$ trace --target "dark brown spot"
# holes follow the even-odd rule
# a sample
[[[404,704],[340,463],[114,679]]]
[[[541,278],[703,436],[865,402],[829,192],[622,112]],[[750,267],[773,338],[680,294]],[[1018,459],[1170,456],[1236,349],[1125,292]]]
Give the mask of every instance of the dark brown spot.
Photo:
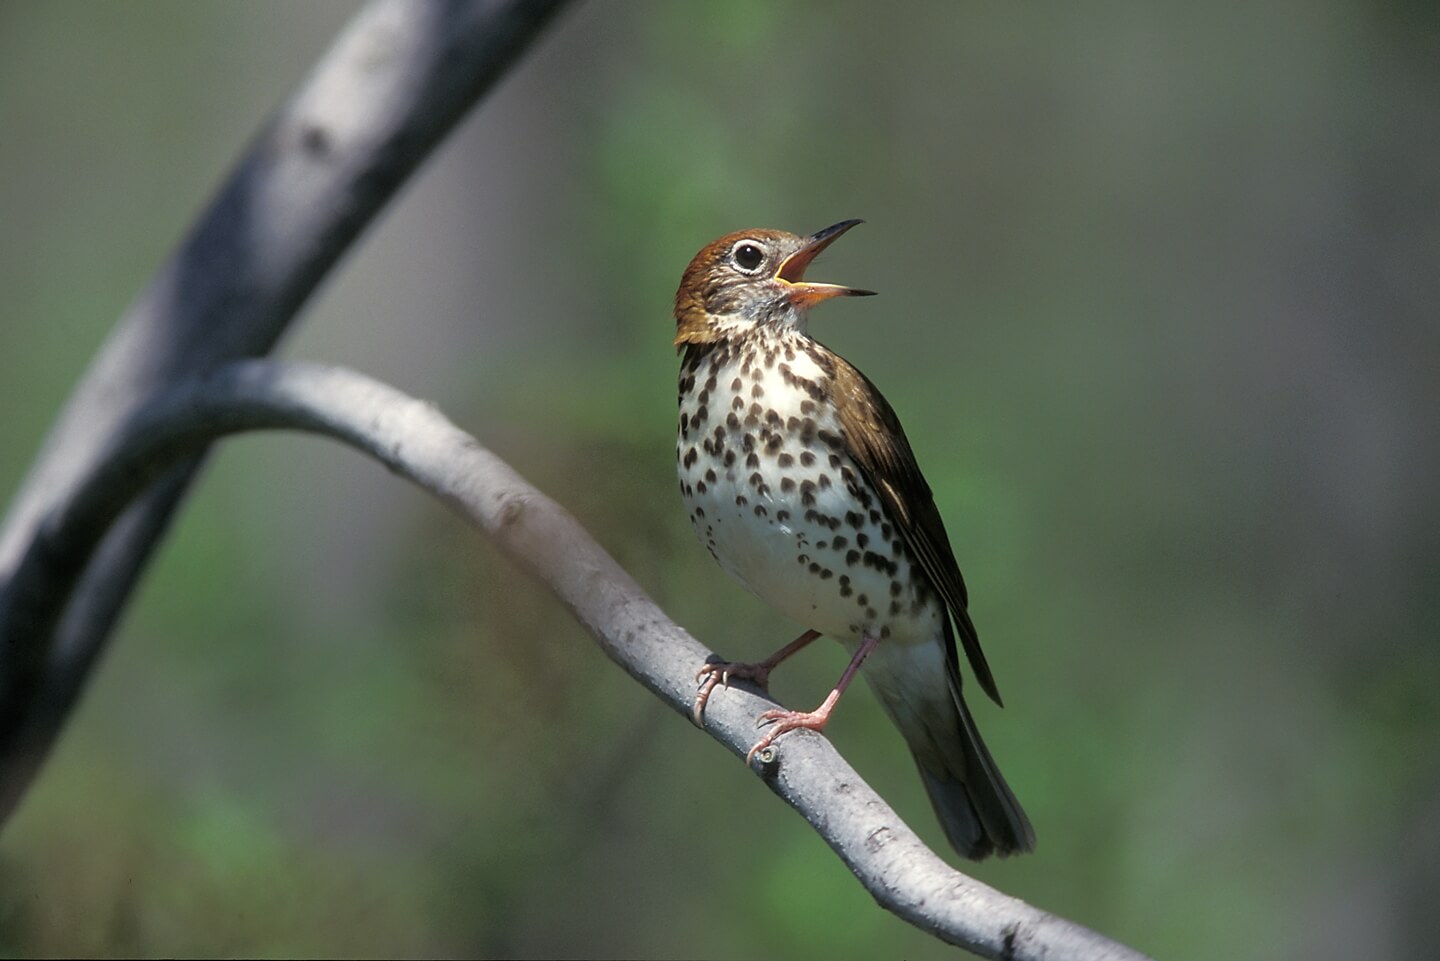
[[[826,579],[830,579],[833,575],[833,571],[829,568],[825,568],[820,571],[820,576],[822,580]]]
[[[726,449],[724,456],[724,465],[727,467],[732,466],[736,459],[736,452],[732,449]]]
[[[686,453],[683,460],[683,466],[688,470],[698,459],[698,453],[696,447],[691,446]]]
[[[830,488],[832,485],[830,478],[827,474],[821,474],[818,479],[818,485],[821,490]]]
[[[703,494],[706,492],[707,488],[705,481],[701,480],[696,483],[696,489],[699,493]]]
[[[779,450],[783,443],[783,437],[778,433],[772,433],[766,441],[765,445],[768,453],[774,453]]]
[[[793,465],[794,459],[792,455],[788,453],[781,453],[778,458],[777,463],[780,468],[788,468]]]
[[[898,597],[903,591],[903,586],[899,580],[892,580],[890,587],[890,593],[892,597]]]
[[[751,397],[758,399],[763,397],[764,393],[762,385],[759,383],[755,383],[752,388],[751,393]]]
[[[779,522],[784,523],[790,519],[790,511],[781,509],[783,510],[778,511],[776,517]]]
[[[833,548],[837,550],[844,549],[848,544],[848,539],[844,536],[837,536],[833,538]]]
[[[795,482],[792,477],[787,476],[782,478],[780,485],[781,493],[790,493],[794,491],[796,486]]]
[[[758,517],[764,517],[768,515],[768,509],[762,504],[757,504],[754,508],[754,514]]]
[[[892,600],[889,606],[889,612],[892,617],[899,614],[902,608],[902,604],[897,600]]]
[[[732,382],[730,389],[735,392],[740,392],[743,388],[743,382],[741,377],[736,376]]]
[[[737,495],[735,499],[736,506],[741,507],[747,506],[748,502],[748,498],[743,494],[741,495]]]
[[[816,406],[814,402],[808,399],[801,401],[800,410],[802,415],[813,415],[816,410]]]
[[[847,552],[845,560],[848,566],[854,566],[860,559],[861,555],[859,551],[851,549]]]
[[[705,516],[703,508],[697,506],[694,511],[694,517],[703,519]]]
[[[747,468],[754,469],[759,467],[760,461],[758,453],[752,450],[747,456],[746,461]]]
[[[869,540],[868,535],[862,532],[856,535],[856,541],[858,546],[863,549],[868,545]]]
[[[854,528],[858,529],[864,526],[865,520],[864,516],[856,512],[851,511],[847,511],[844,519],[846,524]]]
[[[821,565],[816,562],[811,562],[808,566],[808,570],[812,573],[818,573],[821,569]]]
[[[811,451],[807,450],[801,453],[800,458],[800,462],[802,466],[809,467],[813,465],[815,461],[815,456]]]

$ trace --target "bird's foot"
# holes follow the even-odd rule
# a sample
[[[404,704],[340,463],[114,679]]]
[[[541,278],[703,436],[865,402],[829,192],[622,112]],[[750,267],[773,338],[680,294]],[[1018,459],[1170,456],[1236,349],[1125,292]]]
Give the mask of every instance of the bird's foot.
[[[770,710],[761,714],[757,720],[757,726],[772,725],[768,731],[748,750],[745,763],[750,764],[758,753],[768,747],[780,736],[791,731],[801,729],[822,732],[829,720],[833,699],[827,699],[826,703],[813,712],[801,712],[786,710]]]
[[[732,679],[743,679],[752,681],[763,689],[768,689],[768,677],[774,665],[770,662],[750,663],[717,661],[705,663],[697,672],[695,680],[701,684],[696,696],[692,717],[697,726],[703,727],[702,719],[705,706],[711,694],[717,686],[728,687]]]

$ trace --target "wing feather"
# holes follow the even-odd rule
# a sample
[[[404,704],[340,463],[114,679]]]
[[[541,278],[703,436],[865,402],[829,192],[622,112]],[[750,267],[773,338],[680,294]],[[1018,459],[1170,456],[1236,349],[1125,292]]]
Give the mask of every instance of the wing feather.
[[[906,543],[949,610],[968,661],[982,689],[998,704],[1003,704],[968,611],[968,593],[930,489],[919,468],[897,415],[872,382],[844,359],[827,351],[834,364],[835,402],[850,453],[863,474],[878,493]],[[953,642],[948,645],[947,660],[956,668],[957,656]]]

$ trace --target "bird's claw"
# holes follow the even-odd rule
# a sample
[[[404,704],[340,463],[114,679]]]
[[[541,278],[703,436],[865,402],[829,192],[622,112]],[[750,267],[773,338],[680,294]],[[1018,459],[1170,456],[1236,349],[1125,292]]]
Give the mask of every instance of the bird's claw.
[[[780,736],[793,730],[810,730],[820,733],[828,722],[828,711],[802,712],[772,709],[764,712],[757,718],[756,727],[773,726],[747,751],[746,762],[748,766],[757,754],[772,744]]]
[[[732,679],[748,679],[763,689],[767,688],[770,665],[720,661],[714,661],[703,664],[696,674],[695,679],[700,685],[692,712],[692,719],[696,725],[703,728],[703,714],[706,703],[717,686],[729,687]]]

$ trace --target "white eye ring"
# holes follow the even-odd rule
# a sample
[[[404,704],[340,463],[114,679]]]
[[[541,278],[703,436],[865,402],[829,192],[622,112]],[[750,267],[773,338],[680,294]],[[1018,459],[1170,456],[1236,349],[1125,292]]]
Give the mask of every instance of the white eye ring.
[[[763,265],[767,255],[767,249],[763,243],[753,239],[746,238],[738,241],[732,247],[729,260],[739,271],[748,275],[757,274]]]

